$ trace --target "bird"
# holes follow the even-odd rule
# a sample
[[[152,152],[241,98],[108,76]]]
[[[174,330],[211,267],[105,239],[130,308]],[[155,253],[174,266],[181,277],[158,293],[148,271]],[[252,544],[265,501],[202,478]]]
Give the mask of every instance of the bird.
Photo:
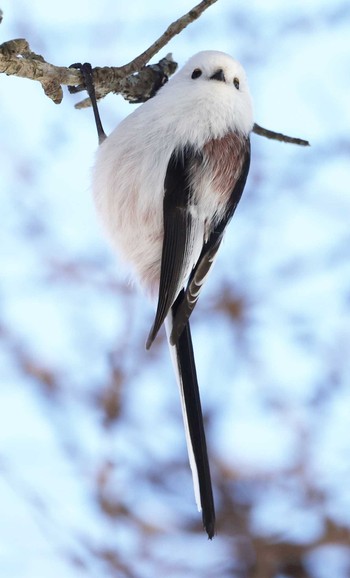
[[[129,265],[132,274],[156,306],[154,321],[146,341],[146,349],[150,348],[164,322],[179,389],[189,457],[196,501],[208,539],[212,539],[216,532],[215,511],[209,462],[190,326],[190,318],[204,283],[216,257],[227,227],[241,198],[250,167],[250,134],[253,128],[253,106],[245,72],[241,64],[229,55],[218,50],[205,50],[194,55],[154,95],[121,121],[108,137],[99,131],[100,141],[92,171],[92,189],[97,211],[107,236],[121,259]]]

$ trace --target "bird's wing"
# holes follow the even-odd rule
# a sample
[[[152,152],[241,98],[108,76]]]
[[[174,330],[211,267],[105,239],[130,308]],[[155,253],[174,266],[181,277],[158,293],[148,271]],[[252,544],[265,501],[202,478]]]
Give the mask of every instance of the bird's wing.
[[[173,319],[172,330],[170,337],[170,343],[175,344],[182,332],[197,302],[200,292],[215,259],[227,225],[234,213],[243,192],[249,170],[250,162],[250,142],[247,138],[245,150],[245,157],[239,177],[236,181],[227,205],[227,209],[223,218],[216,226],[210,235],[208,240],[204,245],[197,263],[190,276],[188,284],[182,300],[178,306],[175,315]]]
[[[248,139],[241,171],[234,185],[226,206],[225,216],[216,226],[205,243],[190,276],[186,291],[182,288],[190,267],[193,263],[193,249],[200,235],[203,244],[203,231],[192,207],[192,194],[190,177],[193,164],[197,160],[193,152],[185,151],[183,156],[173,154],[169,163],[165,180],[164,211],[164,234],[158,306],[154,323],[146,345],[150,346],[162,323],[166,317],[170,349],[180,389],[183,414],[189,455],[197,503],[202,512],[203,522],[209,538],[215,534],[215,514],[210,472],[198,385],[190,331],[189,317],[196,303],[202,285],[210,269],[221,242],[227,224],[233,215],[242,194],[248,172],[250,156]]]
[[[198,235],[201,229],[199,221],[191,207],[193,193],[190,181],[190,174],[194,163],[200,161],[200,155],[189,148],[179,151],[175,150],[169,160],[164,183],[163,220],[164,233],[161,262],[159,292],[157,309],[155,319],[146,343],[146,348],[149,349],[178,294],[184,284],[193,264],[193,252],[194,246],[198,240]]]

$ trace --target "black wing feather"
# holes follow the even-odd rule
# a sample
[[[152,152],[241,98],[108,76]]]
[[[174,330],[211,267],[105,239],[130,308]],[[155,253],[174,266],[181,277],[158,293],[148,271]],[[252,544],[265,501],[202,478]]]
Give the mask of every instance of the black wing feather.
[[[182,390],[191,444],[197,470],[203,522],[209,538],[213,537],[215,530],[215,514],[205,434],[189,322],[189,318],[197,301],[201,287],[211,267],[222,240],[225,228],[232,217],[243,192],[250,164],[250,146],[247,138],[245,158],[241,172],[228,201],[224,218],[219,222],[211,233],[190,276],[186,291],[181,286],[188,269],[188,257],[191,251],[196,233],[197,224],[191,213],[190,206],[193,201],[190,180],[190,173],[194,161],[201,161],[200,156],[190,149],[178,154],[175,150],[169,162],[165,179],[165,189],[163,205],[164,232],[158,304],[154,323],[145,346],[149,348],[165,318],[171,309],[171,328],[170,341],[176,352],[176,360],[180,386]]]
[[[162,251],[159,292],[158,303],[155,319],[146,343],[146,348],[149,349],[176,298],[181,288],[181,284],[184,280],[184,274],[188,265],[186,258],[192,245],[194,232],[196,228],[196,223],[189,210],[192,193],[189,176],[190,170],[196,155],[192,149],[188,148],[183,151],[174,151],[169,161],[166,173],[164,187],[163,213],[164,235]]]
[[[250,162],[250,142],[248,138],[244,162],[240,176],[236,182],[228,203],[226,212],[224,217],[216,226],[212,232],[208,240],[204,245],[200,256],[197,263],[190,276],[188,284],[181,303],[179,305],[173,321],[173,328],[170,337],[171,344],[175,344],[182,332],[197,302],[201,289],[215,259],[216,255],[221,243],[227,225],[231,219],[241,198],[244,188],[249,170]]]

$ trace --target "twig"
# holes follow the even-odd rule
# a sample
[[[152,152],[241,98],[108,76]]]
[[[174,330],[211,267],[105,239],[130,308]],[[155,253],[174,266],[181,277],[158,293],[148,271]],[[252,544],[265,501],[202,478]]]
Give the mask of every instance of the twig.
[[[275,140],[282,142],[294,144],[301,146],[310,146],[310,143],[308,141],[298,138],[288,136],[281,133],[276,132],[266,129],[255,123],[252,132],[270,139]]]

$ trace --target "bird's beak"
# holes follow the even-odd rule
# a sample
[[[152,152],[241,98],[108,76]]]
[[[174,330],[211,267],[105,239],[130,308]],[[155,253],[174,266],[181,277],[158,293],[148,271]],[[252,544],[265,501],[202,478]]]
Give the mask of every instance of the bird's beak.
[[[225,78],[224,73],[222,69],[219,69],[209,78],[212,79],[225,82]]]

